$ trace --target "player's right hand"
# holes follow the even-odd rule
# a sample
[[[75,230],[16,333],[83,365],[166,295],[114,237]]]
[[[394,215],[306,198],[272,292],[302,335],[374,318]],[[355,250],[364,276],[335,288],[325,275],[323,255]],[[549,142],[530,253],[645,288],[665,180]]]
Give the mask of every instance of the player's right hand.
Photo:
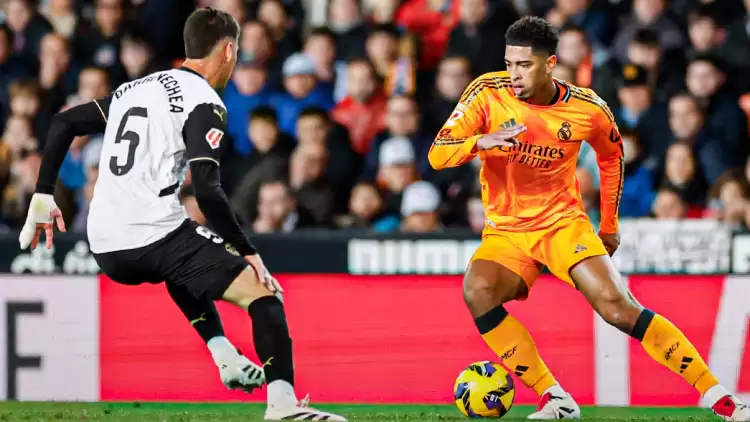
[[[51,249],[53,240],[54,222],[62,233],[66,231],[61,211],[56,204],[52,195],[48,194],[35,193],[32,197],[29,207],[27,218],[19,236],[20,249],[26,249],[30,244],[32,249],[35,249],[43,231],[45,232],[46,244],[47,249]]]
[[[477,147],[481,150],[486,150],[503,147],[512,147],[518,144],[518,141],[514,138],[518,135],[527,131],[527,127],[522,123],[515,126],[504,128],[492,133],[481,136],[477,141]]]
[[[281,293],[284,291],[279,282],[270,273],[265,266],[259,254],[249,255],[243,257],[253,269],[258,277],[259,282],[265,286],[271,293]]]

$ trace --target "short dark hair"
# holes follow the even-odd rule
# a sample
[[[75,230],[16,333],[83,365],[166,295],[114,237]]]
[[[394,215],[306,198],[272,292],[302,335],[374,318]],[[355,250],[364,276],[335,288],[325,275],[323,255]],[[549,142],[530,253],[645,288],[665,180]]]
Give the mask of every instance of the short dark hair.
[[[220,40],[227,38],[238,39],[240,31],[239,25],[231,15],[226,12],[209,7],[198,9],[191,14],[184,25],[183,35],[185,47],[186,58],[191,59],[200,59],[208,56]]]
[[[302,110],[299,115],[298,119],[301,119],[305,117],[317,117],[327,122],[331,122],[331,118],[323,108],[315,106],[310,106],[312,107],[307,107]]]
[[[511,25],[506,32],[505,37],[506,45],[514,46],[531,47],[534,52],[543,52],[553,56],[556,52],[559,39],[558,35],[554,28],[545,20],[541,18],[533,16],[525,16]]]
[[[630,43],[635,43],[645,45],[651,47],[660,47],[659,33],[654,30],[646,28],[641,28],[636,30]]]
[[[328,38],[332,41],[335,41],[336,37],[335,33],[327,27],[314,27],[310,32],[307,38],[308,40],[312,37],[324,37]]]
[[[261,106],[253,110],[250,114],[249,119],[251,123],[254,120],[261,120],[276,125],[278,122],[278,117],[276,112],[273,108],[265,106]]]

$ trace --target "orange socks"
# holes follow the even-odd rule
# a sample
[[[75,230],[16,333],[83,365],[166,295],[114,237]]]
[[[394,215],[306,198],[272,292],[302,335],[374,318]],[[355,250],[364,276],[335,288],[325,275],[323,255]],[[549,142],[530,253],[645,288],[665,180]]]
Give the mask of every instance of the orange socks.
[[[702,397],[708,389],[720,383],[710,371],[707,365],[692,344],[678,328],[665,318],[645,309],[639,318],[631,335],[640,341],[645,351],[656,361],[678,374],[697,389]]]
[[[487,313],[475,319],[475,323],[486,343],[500,358],[505,366],[515,373],[525,385],[534,389],[540,396],[548,389],[557,384],[549,369],[542,360],[535,344],[530,334],[517,319],[507,313],[503,306],[498,306]]]

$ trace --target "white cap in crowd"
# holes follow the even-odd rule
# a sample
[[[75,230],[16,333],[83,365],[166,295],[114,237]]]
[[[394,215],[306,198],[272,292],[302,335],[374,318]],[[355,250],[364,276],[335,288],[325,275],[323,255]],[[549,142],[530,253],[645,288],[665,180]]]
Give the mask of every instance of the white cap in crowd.
[[[303,75],[315,75],[316,73],[314,62],[309,57],[302,53],[294,53],[285,60],[282,69],[282,73],[284,77],[298,76]]]
[[[416,213],[433,212],[438,211],[440,205],[441,197],[439,191],[431,183],[424,181],[417,181],[406,187],[402,195],[401,212],[402,216],[406,217]]]
[[[379,155],[379,166],[389,166],[403,164],[409,164],[415,162],[415,152],[411,142],[408,138],[402,137],[392,137],[383,142],[380,148]]]

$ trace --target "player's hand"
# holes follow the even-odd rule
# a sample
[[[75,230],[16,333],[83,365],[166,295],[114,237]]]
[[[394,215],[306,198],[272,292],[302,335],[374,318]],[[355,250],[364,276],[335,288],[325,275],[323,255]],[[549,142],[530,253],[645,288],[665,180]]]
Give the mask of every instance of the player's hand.
[[[610,234],[599,232],[599,236],[603,243],[606,249],[611,257],[615,252],[619,246],[620,242],[620,237],[619,233]]]
[[[527,132],[527,127],[523,124],[519,124],[508,128],[504,128],[492,133],[481,136],[477,142],[477,147],[481,150],[487,150],[502,147],[511,147],[517,145],[518,141],[514,138],[522,133]]]
[[[43,231],[45,234],[47,249],[51,249],[53,241],[54,223],[62,233],[66,231],[61,211],[56,204],[52,195],[48,194],[35,193],[32,197],[28,211],[27,218],[19,236],[19,242],[21,250],[30,247],[35,250]]]
[[[280,293],[284,291],[279,282],[270,273],[265,266],[259,254],[247,255],[244,258],[253,269],[258,277],[259,282],[265,286],[271,293]]]

